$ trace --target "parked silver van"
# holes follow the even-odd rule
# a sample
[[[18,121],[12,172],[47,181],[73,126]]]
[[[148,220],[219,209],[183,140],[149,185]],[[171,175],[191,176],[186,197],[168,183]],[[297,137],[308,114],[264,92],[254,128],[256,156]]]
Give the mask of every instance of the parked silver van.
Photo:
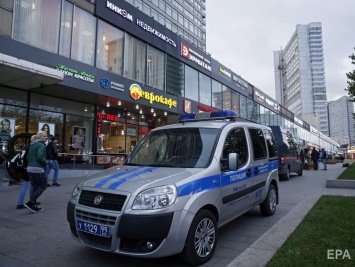
[[[137,257],[162,257],[180,253],[182,261],[192,265],[199,265],[208,261],[212,256],[216,248],[219,228],[259,204],[262,215],[269,216],[274,214],[278,200],[278,169],[277,154],[274,137],[269,127],[247,122],[239,122],[234,111],[219,111],[210,113],[188,114],[180,116],[180,123],[157,128],[148,133],[139,143],[123,164],[90,176],[77,184],[68,203],[67,217],[73,237],[86,245],[100,250]]]

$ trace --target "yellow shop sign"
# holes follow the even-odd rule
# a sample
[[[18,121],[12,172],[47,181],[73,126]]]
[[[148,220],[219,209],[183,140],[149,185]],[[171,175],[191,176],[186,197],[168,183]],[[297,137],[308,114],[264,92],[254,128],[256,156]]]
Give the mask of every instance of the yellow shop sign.
[[[153,104],[155,102],[165,105],[166,105],[170,108],[175,107],[177,107],[177,101],[170,98],[168,98],[162,95],[157,95],[152,92],[143,91],[139,85],[137,84],[132,84],[129,89],[130,91],[130,96],[135,100],[142,98],[146,99],[151,104]]]

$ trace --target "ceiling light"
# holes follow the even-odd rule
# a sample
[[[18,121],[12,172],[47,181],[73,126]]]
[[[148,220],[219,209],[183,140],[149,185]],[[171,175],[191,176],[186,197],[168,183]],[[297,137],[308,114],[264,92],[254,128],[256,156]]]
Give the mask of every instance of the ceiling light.
[[[154,111],[153,107],[151,110],[152,114]]]
[[[165,110],[164,112],[164,116],[167,116],[167,112]]]
[[[141,109],[140,112],[141,115],[143,113]]]
[[[118,103],[119,107],[121,105],[121,101],[119,99]]]
[[[86,113],[88,110],[86,106],[84,110]]]
[[[156,117],[156,113],[154,111],[153,116]]]
[[[139,105],[137,103],[136,108],[137,109],[139,109]]]
[[[127,116],[130,116],[131,115],[130,112],[127,112]]]

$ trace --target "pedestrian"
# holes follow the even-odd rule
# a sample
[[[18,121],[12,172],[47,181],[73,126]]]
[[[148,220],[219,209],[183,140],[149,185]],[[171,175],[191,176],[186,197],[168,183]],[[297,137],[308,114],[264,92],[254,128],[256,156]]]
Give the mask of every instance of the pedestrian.
[[[49,182],[48,182],[51,169],[55,170],[54,171],[53,179],[52,184],[54,186],[61,186],[58,182],[59,167],[58,160],[59,156],[58,155],[58,138],[54,136],[52,138],[51,136],[51,141],[46,147],[46,156],[47,162],[46,167],[46,171],[45,175],[46,175],[47,186],[50,186]]]
[[[303,149],[301,149],[300,152],[300,158],[302,165],[303,168],[305,161],[305,155]]]
[[[17,204],[17,209],[23,209],[25,208],[24,203],[24,199],[26,195],[27,190],[29,190],[29,194],[31,198],[32,192],[32,187],[30,184],[30,180],[29,176],[27,172],[27,167],[28,163],[26,159],[26,157],[28,153],[29,147],[27,147],[25,154],[24,164],[23,168],[24,167],[21,171],[23,177],[23,181]],[[30,145],[32,145],[34,142],[38,141],[36,135],[33,135],[30,140],[31,141]]]
[[[321,150],[319,156],[320,160],[323,164],[324,168],[323,170],[327,170],[327,154],[325,150],[323,149],[325,148],[321,148]]]
[[[314,147],[311,153],[311,159],[313,163],[313,168],[314,170],[318,170],[318,163],[319,157],[319,153],[315,147]]]
[[[26,158],[28,162],[27,170],[32,188],[32,194],[29,201],[24,205],[27,209],[34,213],[44,209],[39,207],[36,204],[38,197],[42,195],[42,193],[47,189],[47,184],[45,175],[46,161],[46,154],[45,143],[47,139],[47,133],[44,131],[39,131],[36,135],[39,141],[33,143],[30,147]]]

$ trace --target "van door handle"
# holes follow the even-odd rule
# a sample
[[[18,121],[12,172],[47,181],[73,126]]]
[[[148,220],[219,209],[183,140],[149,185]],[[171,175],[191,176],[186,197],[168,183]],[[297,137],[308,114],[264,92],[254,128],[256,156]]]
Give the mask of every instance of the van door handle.
[[[247,177],[248,176],[252,175],[252,172],[249,168],[246,172]]]
[[[259,171],[257,167],[254,169],[254,174],[257,174]]]

